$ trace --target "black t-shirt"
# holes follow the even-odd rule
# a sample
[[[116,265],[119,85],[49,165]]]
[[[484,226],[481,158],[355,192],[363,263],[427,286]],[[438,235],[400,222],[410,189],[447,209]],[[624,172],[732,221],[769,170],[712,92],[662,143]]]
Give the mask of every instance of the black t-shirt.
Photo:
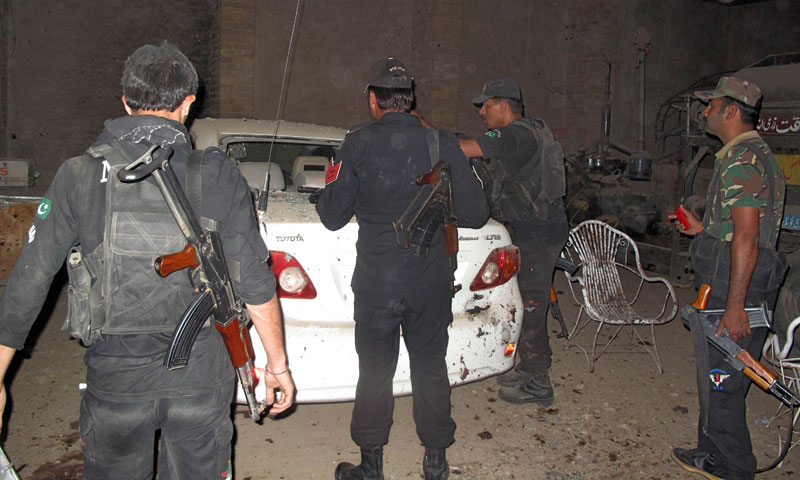
[[[541,161],[536,154],[539,146],[533,133],[523,126],[512,124],[501,128],[490,130],[475,139],[482,151],[486,159],[503,164],[504,170],[510,174],[520,171],[527,163]]]
[[[339,174],[330,178],[316,206],[323,224],[332,231],[341,228],[355,215],[359,226],[356,263],[352,285],[355,292],[393,293],[399,295],[414,288],[450,281],[452,275],[444,249],[444,235],[437,230],[427,255],[415,256],[413,249],[401,249],[392,222],[398,219],[420,189],[415,182],[417,175],[430,172],[432,167],[426,137],[427,129],[421,126],[417,118],[407,113],[391,112],[383,115],[379,120],[358,128],[348,134],[332,169]],[[455,215],[458,219],[458,226],[481,227],[488,218],[488,207],[479,182],[472,172],[467,159],[461,151],[454,135],[441,131],[440,136],[440,159],[450,164],[452,176]]]
[[[90,252],[104,240],[106,177],[108,170],[102,159],[81,156],[68,160],[61,166],[45,196],[46,213],[37,215],[28,234],[28,239],[12,272],[0,304],[0,344],[21,348],[47,294],[53,276],[61,267],[72,245],[81,244],[84,252]],[[220,336],[211,327],[202,329],[195,344],[187,368],[169,371],[163,367],[163,360],[170,338],[170,334],[105,335],[86,351],[88,389],[95,395],[112,400],[130,400],[196,393],[213,387],[222,382],[233,381],[232,368]],[[234,163],[224,154],[206,155],[203,171],[201,216],[217,220],[224,252],[229,262],[238,265],[238,277],[234,277],[234,287],[243,301],[252,304],[264,304],[275,294],[275,278],[266,263],[268,253],[259,235],[249,189]],[[153,144],[169,145],[175,150],[170,162],[181,181],[185,176],[185,167],[191,147],[188,134],[183,124],[158,117],[145,115],[123,117],[106,122],[105,129],[98,138],[97,145],[113,139],[128,142],[131,149],[143,153]]]

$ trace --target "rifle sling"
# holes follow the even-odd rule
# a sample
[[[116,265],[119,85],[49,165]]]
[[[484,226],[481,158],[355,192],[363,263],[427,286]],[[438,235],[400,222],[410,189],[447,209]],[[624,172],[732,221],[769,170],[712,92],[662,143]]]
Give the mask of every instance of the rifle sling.
[[[775,461],[767,467],[752,469],[741,466],[734,455],[708,431],[709,417],[711,382],[709,375],[708,342],[702,327],[697,323],[703,321],[700,315],[685,319],[690,329],[695,350],[696,358],[698,397],[701,412],[703,420],[702,429],[703,434],[708,437],[727,461],[744,471],[759,473],[773,469],[782,461],[788,451],[787,446],[791,444],[792,429],[790,428],[787,434],[787,441]]]
[[[432,170],[439,161],[440,153],[439,130],[431,128],[427,129],[426,138],[427,142]]]
[[[187,161],[186,168],[186,196],[195,215],[200,219],[202,210],[202,181],[203,159],[205,154],[205,150],[192,150]]]

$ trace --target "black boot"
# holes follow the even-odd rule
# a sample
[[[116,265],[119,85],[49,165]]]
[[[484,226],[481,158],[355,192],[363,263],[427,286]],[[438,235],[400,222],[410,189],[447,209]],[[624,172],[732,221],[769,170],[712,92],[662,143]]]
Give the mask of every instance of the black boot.
[[[527,381],[533,374],[526,372],[519,367],[518,363],[517,366],[507,372],[496,377],[497,384],[503,387],[512,387],[514,388],[519,387]]]
[[[424,480],[444,480],[448,479],[450,471],[449,466],[446,460],[446,448],[426,448],[423,463]]]
[[[383,446],[370,448],[361,447],[361,462],[358,466],[347,462],[339,463],[335,469],[335,480],[384,480],[382,465],[382,460]]]
[[[554,399],[554,393],[547,370],[545,373],[530,376],[521,386],[515,387],[506,387],[499,389],[498,396],[509,403],[518,404],[534,403],[545,407],[552,406]]]

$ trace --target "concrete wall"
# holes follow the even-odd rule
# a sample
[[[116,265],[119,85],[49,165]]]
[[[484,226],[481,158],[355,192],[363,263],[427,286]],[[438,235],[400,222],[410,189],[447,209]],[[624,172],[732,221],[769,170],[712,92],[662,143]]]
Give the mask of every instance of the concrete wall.
[[[282,106],[281,118],[345,126],[368,120],[362,91],[369,65],[378,58],[391,55],[405,60],[416,77],[419,110],[437,125],[477,135],[483,128],[469,102],[489,76],[512,76],[523,86],[529,113],[546,118],[569,150],[585,147],[598,138],[608,62],[612,69],[613,138],[635,148],[637,141],[638,70],[639,50],[633,45],[637,29],[643,26],[650,35],[649,53],[645,56],[645,92],[646,147],[657,149],[653,135],[655,116],[661,103],[702,76],[739,67],[771,53],[800,49],[800,2],[773,0],[730,7],[708,0],[556,0],[544,1],[416,0],[378,1],[342,0],[334,3],[306,0],[297,27]],[[252,5],[236,14],[254,15],[253,32],[244,28],[232,33],[245,39],[255,38],[252,86],[248,76],[241,79],[242,98],[252,98],[252,115],[259,118],[276,118],[295,11],[293,2],[285,0],[239,0],[234,3]],[[237,104],[229,109],[232,116],[247,110]],[[220,106],[222,115],[230,114],[225,102]]]
[[[9,49],[9,44],[8,40],[10,32],[9,0],[1,0],[0,3],[0,157],[2,157],[6,151],[6,135],[5,135],[7,120],[8,77],[7,72],[7,52]]]
[[[245,39],[255,38],[252,85],[243,78],[241,98],[252,98],[252,117],[280,118],[346,127],[369,120],[363,91],[369,65],[380,57],[393,56],[403,59],[415,75],[418,110],[437,126],[478,136],[484,128],[470,102],[486,79],[498,76],[512,76],[523,87],[528,114],[546,119],[569,154],[594,148],[600,137],[601,114],[609,64],[611,69],[612,140],[635,149],[640,138],[640,75],[644,67],[644,146],[655,158],[653,182],[637,182],[632,188],[646,194],[656,184],[660,191],[673,192],[676,172],[677,136],[664,141],[656,138],[656,121],[661,105],[703,76],[739,68],[771,53],[800,51],[800,1],[772,0],[728,6],[709,0],[495,0],[452,0],[338,1],[306,0],[300,13],[286,73],[285,68],[295,14],[294,2],[283,0],[240,0],[235,3],[253,5],[237,14],[255,15],[252,32],[244,28],[232,33]],[[230,108],[223,102],[220,106],[221,116],[237,116],[248,109]],[[644,31],[650,41],[640,49],[634,44]],[[674,115],[661,130],[676,126]],[[639,64],[644,50],[644,65]]]
[[[3,56],[0,65],[0,85],[8,85],[1,96],[0,123],[0,157],[20,157],[34,160],[41,176],[37,181],[37,192],[48,185],[63,159],[82,153],[100,131],[104,120],[122,115],[120,78],[124,61],[136,48],[146,43],[156,43],[166,39],[180,47],[195,64],[201,78],[201,93],[194,111],[204,115],[218,115],[217,55],[219,51],[218,0],[146,0],[131,2],[121,0],[88,2],[55,2],[47,0],[3,0]],[[15,193],[14,189],[4,189],[0,193]]]
[[[274,118],[279,114],[284,119],[347,127],[368,120],[364,90],[369,65],[382,56],[403,58],[416,76],[418,109],[436,125],[476,136],[484,130],[469,101],[489,76],[513,76],[523,87],[529,114],[546,119],[571,155],[581,148],[590,149],[598,137],[608,61],[612,70],[612,138],[621,144],[637,145],[638,51],[633,43],[637,28],[644,27],[652,38],[646,58],[646,147],[657,158],[678,147],[669,143],[663,148],[653,137],[658,105],[705,75],[738,68],[773,52],[800,51],[800,0],[769,0],[728,7],[711,0],[436,0],[304,0],[285,73],[297,3],[292,0],[213,0],[65,2],[38,0],[3,0],[0,70],[0,155],[35,159],[42,176],[38,183],[45,187],[63,159],[81,152],[99,130],[103,120],[121,114],[119,78],[124,58],[140,44],[168,39],[183,49],[198,67],[205,93],[195,115]]]

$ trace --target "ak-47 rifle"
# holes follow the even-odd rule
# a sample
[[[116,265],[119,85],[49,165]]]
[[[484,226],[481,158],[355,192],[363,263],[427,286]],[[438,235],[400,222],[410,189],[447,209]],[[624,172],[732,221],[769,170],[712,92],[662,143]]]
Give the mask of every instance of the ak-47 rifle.
[[[152,147],[143,155],[119,171],[118,178],[127,183],[139,181],[152,174],[168,206],[187,242],[186,247],[182,251],[157,258],[154,264],[155,271],[162,277],[185,268],[193,269],[190,278],[198,280],[195,288],[198,295],[186,310],[174,332],[165,360],[165,367],[171,370],[182,368],[187,365],[193,344],[201,328],[213,312],[216,330],[221,334],[246,397],[250,415],[254,421],[259,421],[266,408],[266,403],[257,401],[255,391],[257,381],[254,369],[254,353],[248,329],[249,317],[245,308],[233,290],[218,233],[212,230],[203,230],[169,162],[172,151],[169,147],[161,148],[157,145]]]
[[[417,254],[421,255],[427,253],[434,234],[437,228],[441,227],[445,235],[445,252],[453,269],[457,267],[458,237],[454,209],[450,168],[448,163],[440,161],[433,167],[431,172],[417,176],[416,181],[417,185],[431,185],[432,189],[410,220],[406,219],[423,193],[423,189],[419,190],[402,214],[399,219],[393,222],[399,245],[403,248],[414,247]]]
[[[710,285],[701,285],[695,303],[682,307],[681,314],[684,322],[690,329],[696,326],[701,328],[708,342],[724,354],[727,362],[735,369],[742,372],[762,389],[771,394],[788,406],[800,406],[800,399],[788,388],[779,381],[774,373],[754,358],[731,339],[726,329],[720,336],[716,336],[716,331],[724,313],[724,309],[704,309],[708,299],[711,289]],[[769,313],[764,303],[759,307],[749,307],[745,308],[751,328],[762,327],[769,327]]]

